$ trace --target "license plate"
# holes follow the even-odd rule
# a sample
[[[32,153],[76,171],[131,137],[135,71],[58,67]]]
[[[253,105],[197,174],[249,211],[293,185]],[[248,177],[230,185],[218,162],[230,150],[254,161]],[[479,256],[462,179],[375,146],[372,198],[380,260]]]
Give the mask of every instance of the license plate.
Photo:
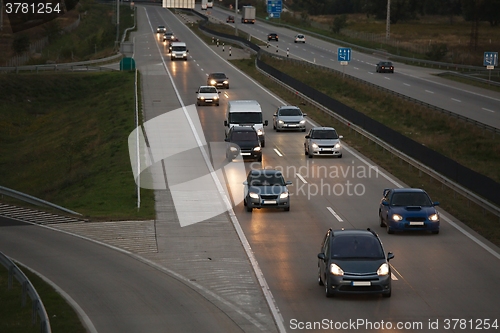
[[[424,225],[424,222],[411,222],[408,224],[413,225]]]
[[[251,155],[251,153],[241,153],[242,156],[247,156]]]
[[[275,200],[265,200],[264,199],[263,204],[275,204],[278,202]]]
[[[210,99],[206,99],[205,102],[210,103],[213,101]]]
[[[298,125],[293,124],[289,124],[286,126],[291,127],[295,127]]]
[[[320,150],[325,151],[331,151],[334,149],[332,148],[323,148]]]
[[[371,282],[369,281],[352,281],[352,286],[371,286]]]

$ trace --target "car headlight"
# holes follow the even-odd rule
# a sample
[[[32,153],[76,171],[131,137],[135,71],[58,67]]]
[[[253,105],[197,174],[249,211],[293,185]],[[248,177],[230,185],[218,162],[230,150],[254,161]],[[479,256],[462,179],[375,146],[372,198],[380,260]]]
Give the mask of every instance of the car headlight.
[[[305,120],[301,120],[300,123],[301,124],[305,124],[306,121]]]
[[[219,98],[219,96],[214,96],[213,98],[214,100],[218,100]]]
[[[228,84],[228,81],[226,80],[222,82],[224,83],[222,84]]]
[[[311,145],[313,149],[318,149],[318,145],[316,143],[312,143],[312,145]]]
[[[216,83],[216,81],[214,80],[210,80],[210,85],[215,85]]]
[[[257,193],[251,192],[249,194],[250,198],[257,199],[259,199],[259,195]]]
[[[438,214],[434,213],[436,214],[433,214],[429,216],[429,220],[435,222],[439,221],[439,217]]]
[[[258,129],[260,130],[257,130],[257,134],[259,135],[263,135],[264,133],[262,129]]]
[[[389,273],[389,265],[387,263],[383,263],[378,269],[377,271],[377,275],[382,276],[388,275]]]
[[[199,98],[200,100],[204,100],[206,98],[204,96],[200,96]]]
[[[284,124],[284,121],[283,120],[279,120],[278,123],[280,124]]]
[[[335,144],[334,148],[336,149],[340,149],[341,146],[340,143],[336,143],[338,144]]]
[[[289,195],[288,192],[284,192],[280,194],[280,199],[284,199],[288,198]]]
[[[230,151],[232,152],[236,152],[239,150],[235,147],[230,147]]]
[[[397,214],[393,214],[392,216],[392,220],[397,222],[403,220],[403,217],[401,215]]]
[[[334,275],[341,276],[339,275],[344,275],[344,271],[337,265],[335,264],[331,264],[330,267],[330,273]]]
[[[261,147],[259,146],[256,147],[252,150],[256,151],[260,151],[261,149]]]

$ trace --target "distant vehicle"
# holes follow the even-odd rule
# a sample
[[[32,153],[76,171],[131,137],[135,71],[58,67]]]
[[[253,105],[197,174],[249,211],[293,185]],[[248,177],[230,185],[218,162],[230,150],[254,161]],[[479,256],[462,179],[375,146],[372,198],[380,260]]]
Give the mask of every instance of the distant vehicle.
[[[235,18],[233,17],[235,16],[229,15],[226,20],[227,23],[235,23]]]
[[[209,8],[213,8],[213,0],[208,0],[207,5],[207,10]]]
[[[256,19],[256,8],[252,6],[243,6],[242,9],[242,15],[241,22],[244,23],[249,23],[254,24]]]
[[[273,117],[273,128],[278,132],[282,130],[300,130],[304,133],[306,131],[305,120],[304,118],[307,114],[302,113],[301,109],[295,106],[280,106],[276,111]]]
[[[230,161],[234,160],[240,153],[244,160],[251,159],[260,162],[262,161],[262,151],[260,141],[256,129],[252,126],[232,126],[226,135],[225,141],[228,143],[226,150],[226,159]]]
[[[171,48],[171,61],[178,59],[182,59],[187,62],[187,56],[188,52],[189,52],[187,48],[186,43],[182,42],[173,42]]]
[[[224,88],[229,89],[229,79],[224,73],[220,72],[216,72],[214,73],[210,73],[207,78],[207,85],[214,86],[218,88]]]
[[[202,0],[201,3],[201,10],[207,10],[208,6],[208,0]]]
[[[167,41],[168,45],[168,53],[171,53],[172,49],[172,45],[174,42],[178,42],[181,41],[177,38],[173,38],[175,39],[170,39]]]
[[[306,41],[305,36],[302,34],[299,34],[295,35],[294,39],[294,43],[305,43]]]
[[[248,175],[246,180],[243,184],[245,185],[244,194],[244,204],[246,207],[247,212],[252,212],[253,208],[282,208],[286,211],[290,211],[290,198],[287,186],[292,184],[292,181],[285,181],[281,171],[272,169],[261,169],[257,170],[251,170]]]
[[[278,38],[278,34],[274,33],[269,33],[267,39],[268,37],[268,41],[269,41],[273,40],[278,41],[279,37]]]
[[[394,67],[392,63],[393,62],[384,61],[380,61],[376,66],[376,72],[381,73],[387,72],[390,73],[394,73]]]
[[[163,40],[164,42],[172,40],[176,39],[175,38],[174,34],[171,32],[165,32],[163,36]]]
[[[390,252],[386,255],[382,244],[377,234],[371,230],[349,229],[335,230],[329,229],[323,239],[320,252],[317,256],[318,262],[318,284],[324,287],[326,297],[332,297],[337,294],[354,294],[377,293],[385,297],[390,297],[392,292],[391,283],[391,268],[388,261],[394,258],[394,254]]]
[[[262,147],[265,147],[265,135],[264,126],[268,126],[268,120],[263,121],[263,116],[260,104],[255,100],[232,100],[227,103],[226,117],[224,121],[224,125],[226,128],[226,137],[229,130],[234,126],[251,126],[255,128],[259,137]]]
[[[384,189],[383,195],[379,207],[379,212],[380,226],[385,227],[390,235],[396,231],[409,231],[426,230],[435,234],[439,234],[440,222],[439,214],[435,207],[439,205],[439,202],[433,202],[424,190],[415,188],[398,188],[394,189]]]
[[[166,27],[162,25],[161,25],[157,27],[156,32],[159,33],[165,33],[166,31]]]
[[[198,106],[203,105],[214,105],[219,106],[220,102],[219,101],[219,96],[220,92],[215,87],[211,86],[200,86],[196,92],[197,94],[197,104]]]
[[[330,127],[315,127],[310,130],[308,135],[305,136],[305,141],[304,145],[305,153],[310,159],[314,156],[336,156],[341,159],[342,155],[342,148],[340,140],[344,136],[339,136],[334,128]]]

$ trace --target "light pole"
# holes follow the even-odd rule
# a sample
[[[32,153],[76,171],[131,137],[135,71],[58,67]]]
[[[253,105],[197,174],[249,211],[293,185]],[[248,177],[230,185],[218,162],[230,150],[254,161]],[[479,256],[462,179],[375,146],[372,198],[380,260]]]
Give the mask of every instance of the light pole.
[[[235,35],[238,36],[238,29],[237,25],[238,17],[238,0],[235,0],[235,16],[234,14],[235,20],[234,19],[235,25]]]
[[[387,10],[386,27],[386,40],[389,40],[390,38],[390,0],[387,0]]]

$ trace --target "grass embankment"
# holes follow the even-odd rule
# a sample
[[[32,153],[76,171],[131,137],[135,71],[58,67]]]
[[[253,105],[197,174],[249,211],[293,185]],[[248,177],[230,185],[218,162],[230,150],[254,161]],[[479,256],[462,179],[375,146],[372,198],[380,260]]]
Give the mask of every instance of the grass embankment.
[[[0,145],[0,172],[3,186],[17,190],[73,210],[93,219],[141,219],[154,217],[154,204],[151,192],[143,190],[143,198],[140,211],[136,207],[136,191],[128,151],[128,136],[134,129],[134,73],[126,72],[92,74],[58,74],[8,75],[0,76],[0,82],[3,92],[0,96],[0,127],[2,134]]]

